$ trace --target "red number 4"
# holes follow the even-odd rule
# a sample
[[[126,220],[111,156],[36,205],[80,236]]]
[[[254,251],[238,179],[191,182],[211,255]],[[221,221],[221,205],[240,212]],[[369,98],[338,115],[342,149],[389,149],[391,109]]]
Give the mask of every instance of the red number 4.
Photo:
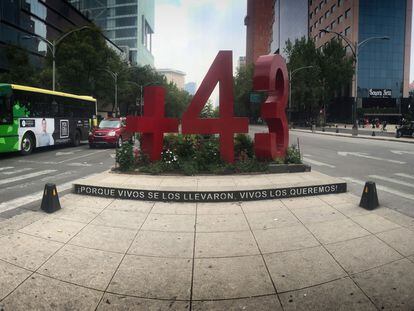
[[[234,103],[233,92],[232,59],[232,51],[220,51],[217,55],[215,59],[187,109],[184,113],[182,119],[182,130],[183,134],[219,134],[220,138],[220,154],[223,161],[230,162],[234,162],[234,133],[248,133],[248,118],[242,118],[234,117],[233,112],[233,107]],[[218,82],[219,84],[219,118],[214,118],[204,119],[200,118],[200,114],[209,97],[213,91]]]

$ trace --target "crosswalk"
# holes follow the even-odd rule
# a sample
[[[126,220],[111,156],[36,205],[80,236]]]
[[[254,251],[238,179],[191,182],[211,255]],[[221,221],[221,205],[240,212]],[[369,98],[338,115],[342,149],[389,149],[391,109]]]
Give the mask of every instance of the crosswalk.
[[[37,177],[44,175],[53,173],[57,171],[58,170],[42,170],[40,171],[34,172],[26,174],[14,176],[13,177],[5,178],[0,179],[0,185],[3,185],[12,183]],[[19,170],[17,170],[15,171],[8,175],[19,174]]]
[[[407,199],[414,201],[414,194],[412,188],[414,188],[414,175],[410,175],[405,173],[395,173],[391,176],[369,175],[368,174],[369,180],[376,182],[376,187],[378,191],[382,191],[391,194]],[[351,177],[340,177],[348,182],[360,185],[365,185],[366,180],[362,180]]]

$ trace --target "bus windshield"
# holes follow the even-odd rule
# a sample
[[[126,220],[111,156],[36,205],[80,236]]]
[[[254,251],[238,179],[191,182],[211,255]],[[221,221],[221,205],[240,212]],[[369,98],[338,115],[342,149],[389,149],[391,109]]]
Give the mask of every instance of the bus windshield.
[[[110,128],[119,128],[120,126],[120,121],[118,120],[102,120],[99,125],[100,130],[101,129]]]
[[[3,124],[8,124],[12,123],[12,111],[11,102],[9,98],[5,97],[0,97],[0,125]]]

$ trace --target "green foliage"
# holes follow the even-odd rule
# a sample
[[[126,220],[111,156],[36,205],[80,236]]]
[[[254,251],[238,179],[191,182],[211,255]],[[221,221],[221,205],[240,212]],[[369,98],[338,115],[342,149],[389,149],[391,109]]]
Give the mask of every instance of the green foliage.
[[[293,146],[288,147],[286,154],[285,161],[286,164],[302,164],[300,152],[296,145],[291,145]]]
[[[178,168],[179,164],[178,157],[172,150],[168,149],[165,149],[161,154],[161,160],[164,164],[167,169],[172,170]]]
[[[24,85],[28,85],[39,86],[39,82],[35,75],[36,69],[29,63],[29,56],[27,51],[13,46],[5,46],[4,51],[10,70],[9,72],[5,72],[0,74],[0,83],[11,83]]]
[[[235,139],[236,150],[239,150],[240,155],[234,163],[229,164],[222,161],[220,157],[218,137],[212,136],[190,135],[171,135],[164,136],[164,150],[161,155],[161,160],[153,163],[150,162],[148,156],[141,152],[138,153],[134,152],[131,145],[126,143],[117,151],[116,158],[122,172],[135,168],[141,172],[150,174],[173,173],[181,173],[187,175],[195,175],[200,173],[223,174],[241,173],[262,172],[266,172],[268,168],[268,162],[259,161],[255,158],[251,139],[245,135],[238,135]],[[300,152],[294,144],[287,151],[286,158],[277,158],[274,162],[278,164],[301,164],[301,159]]]
[[[250,136],[243,134],[237,134],[235,137],[234,147],[235,155],[236,159],[242,160],[246,158],[252,158],[254,155],[254,145],[252,140]]]
[[[134,157],[133,148],[131,144],[127,142],[125,142],[121,147],[116,150],[116,161],[119,165],[120,172],[121,171],[126,171],[131,170],[134,166],[135,159]]]
[[[64,92],[94,96],[98,101],[98,110],[110,108],[114,111],[114,101],[115,84],[114,79],[106,70],[113,72],[118,74],[118,103],[122,116],[140,110],[140,101],[143,96],[141,90],[150,85],[160,85],[166,88],[166,116],[173,117],[180,117],[191,100],[191,96],[186,91],[178,89],[175,84],[167,83],[166,78],[150,66],[129,67],[112,49],[108,47],[103,36],[98,28],[84,30],[70,34],[57,45],[56,52],[56,89]],[[48,89],[52,89],[52,55],[48,52],[43,70],[34,69],[30,63],[27,51],[13,47],[6,47],[6,57],[11,71],[0,74],[0,82],[13,83],[42,87]]]
[[[234,110],[236,116],[249,117],[250,122],[256,122],[260,115],[260,104],[250,104],[250,94],[253,88],[253,75],[254,69],[253,65],[248,65],[246,66],[241,66],[238,70],[234,79],[234,99],[235,105]]]
[[[208,100],[206,104],[203,108],[200,114],[200,117],[203,118],[215,118],[219,117],[218,110],[217,110],[214,108],[212,103],[211,100]]]
[[[302,118],[311,119],[317,119],[321,107],[327,107],[333,97],[341,95],[341,91],[345,86],[351,82],[352,76],[354,71],[353,66],[353,59],[346,55],[346,50],[338,40],[331,40],[322,50],[316,49],[314,40],[303,37],[293,43],[287,40],[285,52],[289,61],[287,69],[291,72],[299,68],[309,66],[314,67],[297,71],[293,74],[292,81],[292,109],[302,115]]]

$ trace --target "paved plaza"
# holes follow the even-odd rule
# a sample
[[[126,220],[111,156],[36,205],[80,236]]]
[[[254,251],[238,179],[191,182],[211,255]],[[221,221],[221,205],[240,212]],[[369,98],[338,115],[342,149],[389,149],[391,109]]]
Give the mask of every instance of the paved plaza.
[[[231,203],[169,203],[111,199],[67,194],[60,198],[62,209],[52,214],[46,214],[40,211],[23,211],[0,220],[0,310],[191,310],[414,310],[414,219],[384,207],[369,212],[357,206],[360,199],[348,193],[299,198]],[[164,177],[142,176],[148,184],[152,180],[152,189],[168,184],[172,189],[180,186],[230,189],[229,180],[237,184],[233,187],[248,187],[238,184],[236,177]],[[331,180],[327,176],[316,173],[290,174],[291,183],[297,184],[313,178]],[[273,175],[257,175],[240,178],[246,183],[266,185],[264,180],[281,180]],[[129,181],[113,175],[114,183],[127,184],[133,179],[139,180],[139,176],[129,176]],[[110,173],[105,173],[98,178],[104,184]]]

